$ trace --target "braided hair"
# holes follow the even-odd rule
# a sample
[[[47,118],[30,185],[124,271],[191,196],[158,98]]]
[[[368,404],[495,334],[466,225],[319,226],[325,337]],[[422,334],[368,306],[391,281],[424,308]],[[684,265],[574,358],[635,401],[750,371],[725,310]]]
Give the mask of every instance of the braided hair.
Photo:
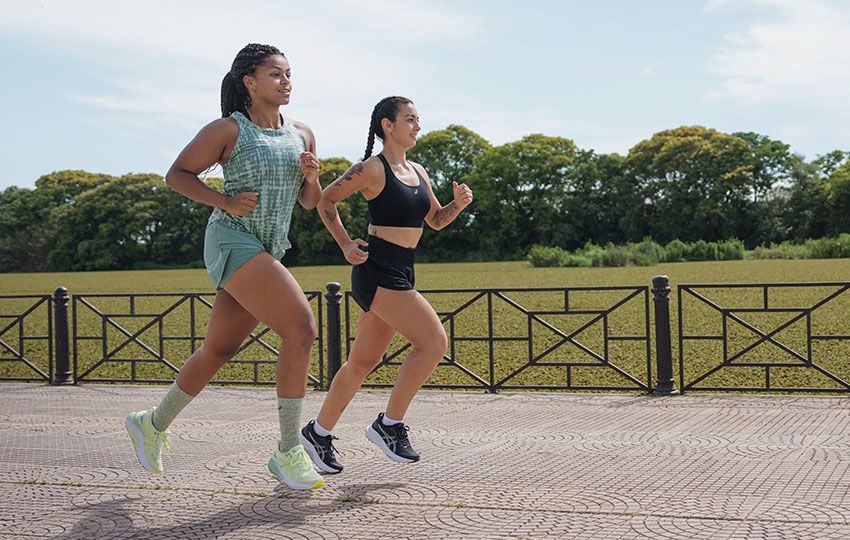
[[[399,96],[392,96],[382,99],[374,108],[371,117],[369,133],[367,140],[367,145],[363,159],[364,161],[372,155],[375,135],[382,140],[384,140],[384,133],[381,123],[382,119],[386,118],[394,122],[396,118],[400,105],[413,103],[410,99]]]
[[[280,50],[273,46],[253,43],[247,45],[241,49],[234,59],[230,70],[223,78],[221,88],[221,105],[222,117],[229,117],[235,110],[245,114],[252,103],[247,89],[244,84],[243,79],[245,75],[253,75],[256,69],[270,56],[277,55],[285,56]]]

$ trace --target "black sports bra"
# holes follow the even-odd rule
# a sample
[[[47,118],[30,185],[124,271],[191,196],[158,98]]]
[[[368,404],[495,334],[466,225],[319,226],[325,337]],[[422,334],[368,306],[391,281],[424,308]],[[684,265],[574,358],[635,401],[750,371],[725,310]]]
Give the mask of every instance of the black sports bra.
[[[414,170],[419,180],[419,186],[410,186],[400,181],[393,172],[387,160],[382,154],[377,154],[385,169],[385,185],[382,191],[374,198],[368,201],[368,207],[371,224],[381,226],[410,227],[422,228],[425,215],[430,211],[430,197],[426,181],[414,166]]]

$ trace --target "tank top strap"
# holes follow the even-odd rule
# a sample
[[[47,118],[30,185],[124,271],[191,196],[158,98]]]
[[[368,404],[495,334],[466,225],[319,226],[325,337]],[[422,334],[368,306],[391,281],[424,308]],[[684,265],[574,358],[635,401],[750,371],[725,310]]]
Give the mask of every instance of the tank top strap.
[[[238,111],[234,111],[230,116],[236,121],[240,128],[251,127],[253,124],[245,115]]]
[[[284,125],[292,137],[299,141],[303,151],[306,151],[308,148],[307,141],[305,135],[294,124],[294,123],[283,118]]]
[[[377,154],[377,155],[382,162],[387,180],[395,177],[395,176],[386,158],[381,153]]]
[[[415,173],[420,181],[420,186],[424,187],[426,181],[420,173],[415,165],[411,164],[412,169],[413,168]]]

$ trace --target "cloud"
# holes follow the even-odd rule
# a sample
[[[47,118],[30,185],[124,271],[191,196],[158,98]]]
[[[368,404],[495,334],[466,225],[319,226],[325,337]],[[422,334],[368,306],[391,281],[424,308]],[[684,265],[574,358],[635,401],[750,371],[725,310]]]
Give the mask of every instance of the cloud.
[[[657,62],[649,65],[641,69],[640,73],[643,75],[649,75],[653,74],[658,64]]]
[[[42,0],[7,4],[0,22],[0,29],[4,34],[31,41],[62,56],[73,56],[94,78],[91,92],[78,92],[68,96],[69,101],[90,107],[115,123],[115,131],[135,129],[141,116],[148,122],[148,129],[197,129],[218,115],[220,82],[237,51],[249,41],[279,45],[291,62],[295,84],[290,114],[310,123],[323,137],[325,147],[348,148],[352,139],[360,140],[374,102],[396,88],[420,88],[432,83],[433,69],[428,62],[427,48],[450,42],[456,47],[475,37],[479,27],[476,19],[449,5],[438,5],[421,0],[405,2],[403,11],[393,0],[371,0],[367,3],[350,0],[330,0],[319,3],[260,0],[220,1],[180,0],[151,0],[140,2]],[[353,111],[358,121],[347,123],[349,130],[341,129],[339,120]]]
[[[342,53],[341,59],[364,55],[380,58],[388,52],[371,50],[368,45],[380,43],[403,48],[407,43],[419,46],[450,38],[456,41],[474,36],[477,26],[474,19],[456,10],[420,1],[406,2],[403,12],[399,12],[397,4],[389,0],[372,0],[367,4],[346,0],[327,0],[320,4],[281,2],[266,0],[214,1],[184,0],[180,2],[157,0],[136,3],[99,0],[81,0],[74,2],[55,0],[9,3],[0,22],[0,27],[8,32],[34,36],[61,44],[62,50],[73,44],[95,46],[103,53],[116,52],[134,55],[152,55],[183,60],[199,60],[214,65],[229,61],[239,47],[250,41],[277,44],[288,50],[292,46],[321,55]],[[351,36],[361,36],[360,40],[351,40]]]
[[[744,32],[725,36],[725,46],[708,60],[707,69],[723,78],[722,83],[704,94],[706,101],[733,100],[751,104],[792,102],[798,104],[808,104],[842,113],[850,113],[850,8],[847,4],[841,5],[823,0],[711,0],[706,7],[708,11],[732,10],[745,7],[761,8],[759,12],[770,12],[775,21],[754,23]]]

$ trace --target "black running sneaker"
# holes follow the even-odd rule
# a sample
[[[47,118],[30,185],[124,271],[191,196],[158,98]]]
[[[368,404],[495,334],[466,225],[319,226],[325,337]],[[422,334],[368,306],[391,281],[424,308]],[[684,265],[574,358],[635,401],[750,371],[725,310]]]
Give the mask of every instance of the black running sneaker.
[[[314,427],[315,421],[310,421],[307,425],[302,428],[300,432],[300,441],[316,467],[325,472],[331,474],[339,473],[343,470],[343,466],[337,461],[335,455],[337,451],[334,446],[332,441],[338,438],[330,435],[324,437],[320,436],[315,432]]]
[[[410,463],[417,462],[420,458],[419,454],[411,447],[407,434],[410,429],[402,423],[400,423],[390,426],[383,425],[382,421],[384,414],[380,412],[377,418],[367,429],[366,434],[367,438],[381,449],[391,460],[401,463]]]

